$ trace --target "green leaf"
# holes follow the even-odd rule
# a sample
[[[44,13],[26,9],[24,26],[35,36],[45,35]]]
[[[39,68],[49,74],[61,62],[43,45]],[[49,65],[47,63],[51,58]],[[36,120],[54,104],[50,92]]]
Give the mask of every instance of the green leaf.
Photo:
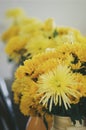
[[[54,30],[53,35],[54,39],[58,34],[57,30]]]

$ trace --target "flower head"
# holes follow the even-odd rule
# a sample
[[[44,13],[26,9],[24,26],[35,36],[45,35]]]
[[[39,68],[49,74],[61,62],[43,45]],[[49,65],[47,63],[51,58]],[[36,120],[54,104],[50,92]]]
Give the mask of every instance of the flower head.
[[[55,48],[56,44],[49,39],[43,36],[44,35],[38,35],[40,36],[36,36],[29,41],[25,48],[27,49],[27,53],[28,52],[33,56],[37,54],[45,51],[47,47],[48,48]]]
[[[51,112],[53,101],[56,106],[59,102],[60,107],[62,103],[61,100],[62,99],[64,103],[66,109],[67,109],[69,105],[70,108],[70,100],[67,95],[70,94],[68,95],[72,95],[76,98],[77,98],[76,93],[78,92],[74,90],[74,86],[78,85],[77,84],[76,80],[75,82],[75,77],[74,75],[67,66],[59,65],[58,64],[57,68],[54,69],[48,73],[44,74],[39,77],[38,84],[39,88],[38,92],[42,94],[44,94],[44,95],[41,100],[40,103],[41,101],[44,105],[47,104],[47,106],[50,99],[49,111],[50,110]]]
[[[24,13],[23,9],[19,8],[15,8],[13,9],[8,9],[6,12],[6,16],[9,18],[13,17],[14,18],[24,15]]]
[[[18,35],[20,30],[20,27],[17,25],[13,25],[5,31],[2,35],[2,39],[4,42],[8,42],[9,39],[13,37]]]
[[[6,53],[10,56],[11,59],[13,59],[18,62],[20,58],[23,54],[25,51],[24,47],[28,41],[28,38],[25,36],[21,37],[23,36],[15,36],[9,39],[11,40],[8,40],[8,44],[6,44],[6,48],[5,49]]]

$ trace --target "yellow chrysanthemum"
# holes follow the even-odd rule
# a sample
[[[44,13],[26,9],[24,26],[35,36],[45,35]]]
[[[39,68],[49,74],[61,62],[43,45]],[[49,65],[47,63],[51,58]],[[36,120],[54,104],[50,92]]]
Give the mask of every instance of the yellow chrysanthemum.
[[[40,97],[40,95],[37,95],[37,86],[32,87],[32,85],[29,89],[29,87],[25,87],[23,91],[20,105],[20,109],[23,114],[26,115],[34,116],[39,114],[42,115],[43,111],[42,110],[43,106],[39,103]]]
[[[58,58],[58,53],[55,51],[54,51],[50,50],[52,51],[47,51],[39,54],[32,57],[32,59],[29,59],[24,62],[24,66],[20,66],[17,70],[16,72],[16,76],[17,78],[21,78],[25,76],[26,75],[31,76],[31,78],[38,78],[39,75],[44,73],[48,72],[59,64],[60,62]],[[40,64],[41,62],[41,66]]]
[[[65,42],[72,43],[77,42],[83,44],[81,43],[86,43],[86,36],[82,35],[80,31],[74,28],[68,27],[56,27],[56,31],[58,32],[58,37],[57,37],[54,39],[58,42],[56,43],[67,43]]]
[[[27,76],[25,77],[24,77],[20,79],[16,79],[12,86],[12,90],[14,93],[14,99],[15,103],[20,103],[20,108],[21,112],[25,115],[29,115],[31,116],[39,114],[40,114],[44,113],[42,111],[43,106],[40,104],[39,105],[40,96],[42,96],[37,94],[37,88],[38,90],[37,84],[33,81]]]
[[[79,34],[78,36],[77,34],[76,40],[80,43],[85,43],[86,45],[86,36],[85,36],[81,34]]]
[[[47,19],[43,22],[43,23],[41,27],[42,32],[43,30],[43,34],[46,38],[47,37],[51,38],[55,29],[55,22],[53,18],[49,18]]]
[[[27,43],[28,42],[28,38],[25,36],[21,37],[23,36],[15,36],[11,38],[6,45],[5,49],[6,53],[11,57],[9,58],[16,60],[14,61],[18,61],[22,55],[26,50],[25,51],[24,47]]]
[[[70,27],[64,27],[60,26],[62,27],[57,27],[57,30],[60,35],[63,35],[71,33],[70,32],[75,36],[80,35],[80,31],[74,28]]]
[[[27,47],[25,47],[28,52],[31,53],[32,56],[36,54],[40,53],[46,50],[46,48],[53,48],[57,45],[50,40],[46,38],[41,35],[42,36],[38,35],[40,36],[37,36],[31,39],[29,42],[26,46]]]
[[[80,95],[75,94],[79,97],[77,98],[76,98],[72,95],[68,95],[69,98],[72,104],[77,104],[79,101],[81,97],[86,97],[86,76],[83,76],[83,75],[79,73],[75,73],[75,79],[79,84],[75,86],[73,86],[76,91],[80,93]]]
[[[83,75],[79,73],[77,74],[76,72],[76,79],[78,83],[79,81],[79,85],[74,88],[81,93],[81,97],[86,97],[86,75]]]
[[[56,106],[59,102],[60,107],[62,103],[61,99],[62,99],[66,109],[68,109],[69,106],[70,108],[70,100],[67,95],[67,94],[72,95],[76,98],[77,98],[76,93],[78,93],[78,92],[74,90],[73,86],[76,86],[77,83],[74,78],[75,78],[72,72],[70,72],[70,69],[66,66],[58,65],[60,66],[56,66],[58,67],[52,71],[51,71],[48,73],[40,76],[38,82],[39,89],[38,92],[42,94],[43,94],[45,95],[41,98],[40,102],[44,103],[43,104],[43,105],[47,104],[47,106],[50,99],[49,111],[53,110],[52,109],[52,102],[53,104],[53,101]]]
[[[52,51],[48,51],[38,54],[34,56],[33,57],[33,58],[28,60],[24,62],[24,66],[20,68],[22,68],[22,70],[19,68],[16,75],[21,75],[23,76],[26,74],[24,74],[25,72],[28,73],[29,76],[31,76],[31,78],[38,78],[39,75],[45,73],[49,72],[51,70],[56,67],[59,63],[65,64],[69,66],[73,69],[75,70],[79,69],[82,63],[82,60],[84,63],[85,59],[84,58],[82,59],[80,54],[79,56],[79,52],[81,55],[82,49],[84,53],[85,48],[80,49],[81,46],[77,48],[79,49],[76,52],[75,46],[76,48],[78,44],[74,43],[76,44],[70,45],[72,44],[68,45],[70,44],[65,44],[59,47],[55,50],[55,49]],[[66,52],[64,51],[65,49],[66,51]],[[41,66],[40,64],[41,62]],[[20,77],[22,76],[20,76],[18,76]],[[82,56],[83,58],[83,55]]]
[[[35,86],[35,83],[28,77],[26,76],[20,79],[16,79],[13,83],[12,86],[12,90],[14,93],[14,99],[16,103],[19,103],[22,93],[24,89],[24,88],[28,86],[30,89],[31,86]]]
[[[50,31],[54,29],[55,27],[54,19],[53,18],[49,18],[45,20],[42,28],[45,30]]]
[[[20,31],[20,27],[17,25],[13,25],[5,31],[2,35],[2,40],[6,42],[11,38],[18,35]]]
[[[30,17],[26,17],[26,16],[20,21],[20,25],[24,25],[33,24],[33,23],[36,24],[37,22],[37,24],[41,22],[41,20],[37,18]]]
[[[31,115],[36,115],[42,113],[40,114],[44,113],[42,111],[43,106],[40,104],[39,103],[39,102],[41,95],[37,94],[37,88],[38,90],[37,84],[33,81],[27,76],[25,77],[24,77],[20,79],[16,79],[12,86],[12,90],[14,93],[14,99],[15,103],[20,103],[20,108],[21,112],[25,115],[29,115],[33,116]]]
[[[83,44],[76,42],[72,44],[67,43],[60,45],[62,46],[57,46],[58,51],[58,55],[61,55],[62,57],[62,53],[64,58],[68,55],[72,55],[73,57],[77,57],[78,58],[77,61],[79,59],[81,61],[86,61],[85,52],[86,54],[86,44]],[[84,56],[83,54],[84,51]]]
[[[9,18],[13,17],[14,18],[21,16],[25,14],[23,9],[19,8],[15,8],[13,9],[8,9],[6,12],[6,16]]]
[[[31,69],[31,67],[33,68],[33,66],[31,66],[30,65],[30,69],[28,66],[24,65],[25,66],[18,66],[20,67],[16,70],[15,75],[16,78],[19,79],[29,76],[30,76],[30,72],[34,71]]]
[[[32,18],[30,18],[26,21],[21,20],[19,23],[21,29],[21,33],[23,34],[27,34],[26,33],[30,35],[31,35],[35,32],[41,29],[42,23],[40,20]]]
[[[53,59],[49,59],[44,62],[41,63],[41,65],[39,65],[35,68],[34,72],[31,76],[32,78],[36,78],[40,76],[39,75],[43,74],[48,72],[54,68],[58,65],[60,61],[57,59],[51,58]]]

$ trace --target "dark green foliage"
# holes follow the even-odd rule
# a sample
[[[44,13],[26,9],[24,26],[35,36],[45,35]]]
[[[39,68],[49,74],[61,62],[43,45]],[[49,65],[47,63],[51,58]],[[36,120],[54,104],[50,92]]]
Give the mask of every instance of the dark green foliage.
[[[71,63],[76,64],[77,64],[79,60],[78,56],[76,54],[72,53],[73,58],[74,56],[74,61]]]
[[[53,35],[54,39],[58,34],[57,30],[54,30]]]
[[[47,112],[54,115],[63,116],[69,116],[74,124],[76,123],[76,119],[77,120],[81,123],[79,124],[82,124],[82,119],[86,118],[86,98],[84,97],[83,96],[80,100],[80,102],[76,104],[71,104],[71,108],[68,108],[66,111],[64,104],[62,100],[62,104],[63,105],[59,106],[59,103],[55,106],[54,102],[53,104],[52,107],[53,105],[51,112],[49,112],[49,109],[47,109]],[[47,108],[49,108],[50,100],[48,103],[48,107]]]
[[[86,75],[86,62],[81,62],[79,58],[78,57],[75,53],[71,53],[74,58],[74,61],[70,62],[73,64],[76,64],[80,61],[81,63],[81,65],[79,69],[73,69],[72,71],[75,73],[81,73],[82,75]]]
[[[21,55],[20,62],[19,60],[20,65],[23,65],[25,60],[32,58],[31,57],[30,53],[29,53],[25,56]]]

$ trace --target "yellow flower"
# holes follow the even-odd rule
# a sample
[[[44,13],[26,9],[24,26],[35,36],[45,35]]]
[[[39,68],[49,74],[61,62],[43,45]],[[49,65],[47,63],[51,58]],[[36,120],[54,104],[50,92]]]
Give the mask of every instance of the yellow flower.
[[[43,23],[41,27],[41,29],[44,33],[45,38],[46,37],[50,37],[51,38],[53,33],[55,29],[55,23],[53,18],[50,18],[46,19]]]
[[[29,75],[29,68],[26,66],[18,66],[20,67],[16,70],[15,75],[16,78],[19,79],[26,77]]]
[[[79,34],[79,36],[78,34],[76,38],[79,43],[83,43],[86,44],[86,36],[85,36],[81,34]]]
[[[13,83],[12,86],[12,90],[14,93],[14,99],[16,103],[20,103],[19,102],[21,99],[22,94],[25,88],[28,87],[30,90],[31,86],[33,88],[35,88],[36,85],[35,82],[34,82],[28,77],[26,76],[20,79],[16,79]]]
[[[82,97],[86,97],[86,75],[83,76],[83,75],[79,73],[77,74],[76,72],[76,79],[78,83],[79,81],[79,85],[75,87],[76,90],[80,92],[81,96]]]
[[[27,76],[25,77],[24,77],[20,79],[16,79],[12,86],[12,90],[14,93],[14,99],[15,103],[20,103],[20,108],[21,112],[25,115],[34,116],[38,114],[42,114],[43,113],[42,108],[44,107],[40,104],[39,103],[39,102],[41,95],[37,94],[37,90],[38,88],[36,83]]]
[[[13,25],[5,31],[2,35],[2,40],[6,42],[11,38],[18,35],[20,31],[20,27],[17,25]]]
[[[75,44],[64,44],[56,49],[53,49],[53,52],[52,49],[50,51],[46,51],[33,56],[32,59],[27,60],[24,62],[24,66],[20,68],[22,68],[22,70],[19,68],[16,75],[21,75],[24,76],[26,71],[26,74],[27,72],[30,77],[31,75],[31,78],[38,78],[39,75],[45,73],[49,72],[51,70],[56,67],[59,63],[66,64],[66,65],[71,67],[74,70],[79,69],[82,63],[82,61],[85,62],[85,59],[83,58],[82,60],[81,56],[84,57],[86,57],[82,55],[80,55],[82,51],[83,52],[85,53],[85,51],[84,51],[86,48],[82,47],[82,49],[79,48],[82,46],[78,47],[78,44],[74,43]],[[78,50],[76,51],[75,47],[76,48],[77,46]],[[20,77],[22,76],[18,76]]]
[[[26,34],[31,35],[33,34],[37,31],[41,29],[42,23],[39,19],[33,18],[29,18],[25,20],[23,18],[20,22],[19,20],[19,25],[21,29],[21,33],[24,34],[28,33]]]
[[[26,78],[19,80],[17,79],[17,80],[15,80],[15,82],[12,84],[12,90],[14,92],[14,101],[15,101],[15,103],[19,103],[22,90],[23,91],[24,88],[24,84],[25,82],[24,81],[26,81],[26,80],[24,80]],[[23,85],[22,84],[23,84]],[[22,87],[23,86],[23,87]]]
[[[57,45],[56,44],[52,42],[52,41],[47,38],[46,38],[41,35],[35,37],[33,37],[26,46],[25,49],[26,47],[27,52],[28,52],[33,56],[36,54],[40,53],[46,50],[46,48],[53,48]]]
[[[86,44],[75,42],[72,44],[67,43],[60,45],[62,46],[57,46],[58,51],[58,55],[61,55],[61,59],[62,57],[63,56],[65,59],[67,55],[72,55],[73,57],[77,57],[78,59],[76,60],[85,61],[86,61],[86,56],[85,58],[86,53],[85,55],[86,51]],[[84,51],[84,56],[83,54]],[[63,54],[63,55],[62,55],[62,54]]]
[[[79,35],[80,35],[80,31],[74,28],[70,27],[57,27],[57,30],[60,35],[63,35],[71,33],[76,37]]]
[[[70,100],[71,104],[77,104],[79,101],[81,97],[86,97],[86,76],[83,76],[83,75],[79,73],[75,73],[75,79],[78,83],[78,85],[74,86],[73,86],[76,91],[80,93],[80,95],[75,94],[77,95],[77,98],[76,98],[72,95],[68,95],[68,96]]]
[[[34,69],[34,73],[30,76],[33,78],[35,78],[39,77],[39,75],[43,74],[48,72],[54,68],[58,65],[60,61],[57,59],[51,58],[53,59],[48,59],[44,62],[41,62],[41,65],[39,65]]]
[[[49,18],[45,20],[42,28],[45,30],[50,31],[54,29],[55,27],[54,19],[53,18]]]
[[[8,9],[6,12],[6,16],[9,18],[13,17],[14,18],[24,15],[24,13],[23,9],[19,8],[15,8],[13,9]]]
[[[25,115],[34,116],[40,114],[40,116],[43,112],[42,111],[43,106],[39,103],[40,97],[40,95],[37,95],[37,86],[32,87],[34,86],[30,86],[30,89],[27,85],[27,87],[25,87],[23,91],[21,100],[20,107],[21,112]]]
[[[59,102],[60,107],[62,104],[62,99],[64,104],[64,105],[67,110],[69,106],[70,108],[70,100],[67,95],[67,94],[72,95],[76,98],[77,98],[76,92],[78,94],[80,93],[76,91],[75,91],[73,87],[73,85],[74,87],[77,83],[74,78],[75,78],[75,77],[68,67],[66,66],[58,65],[60,66],[56,66],[58,67],[48,73],[44,74],[40,76],[39,77],[38,84],[39,88],[38,92],[42,94],[43,94],[45,95],[41,98],[40,102],[42,102],[44,106],[46,104],[47,106],[50,99],[49,110],[50,112],[52,109],[52,107],[53,101],[56,106]]]
[[[52,51],[52,48],[51,51],[47,51],[36,55],[31,58],[33,59],[29,59],[24,62],[24,66],[20,66],[17,70],[16,73],[16,77],[18,78],[20,78],[26,75],[24,74],[27,73],[29,77],[30,75],[32,79],[33,78],[38,78],[39,75],[45,73],[46,73],[57,66],[60,62],[59,60],[57,51],[55,50]],[[40,64],[41,62],[41,66]]]
[[[20,22],[21,26],[22,25],[35,24],[37,24],[41,22],[40,19],[31,17],[27,17],[25,16]]]
[[[68,27],[56,27],[56,31],[58,32],[58,37],[57,37],[54,39],[58,42],[56,43],[67,43],[65,42],[72,43],[76,42],[81,43],[86,43],[86,37],[81,34],[80,31],[74,28]]]
[[[24,49],[24,47],[27,43],[28,42],[28,38],[25,36],[15,36],[11,38],[6,45],[5,49],[6,53],[11,57],[9,58],[16,60],[14,61],[18,61],[23,53],[27,50]]]

